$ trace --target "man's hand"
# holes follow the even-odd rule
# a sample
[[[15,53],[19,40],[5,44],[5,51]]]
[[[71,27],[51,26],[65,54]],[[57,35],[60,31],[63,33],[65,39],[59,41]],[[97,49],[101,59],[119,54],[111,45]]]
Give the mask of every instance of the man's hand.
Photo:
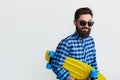
[[[65,80],[76,80],[71,76],[70,76]]]

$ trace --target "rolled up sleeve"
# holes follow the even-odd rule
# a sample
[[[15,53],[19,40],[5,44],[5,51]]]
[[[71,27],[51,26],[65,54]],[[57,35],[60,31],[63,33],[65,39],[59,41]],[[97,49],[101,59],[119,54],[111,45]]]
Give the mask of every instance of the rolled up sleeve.
[[[70,75],[68,71],[61,66],[64,64],[64,60],[66,59],[66,55],[67,57],[69,53],[68,54],[69,50],[67,42],[63,41],[61,41],[57,47],[55,54],[52,60],[52,68],[53,72],[57,75],[57,79],[62,80],[66,80],[66,78]]]

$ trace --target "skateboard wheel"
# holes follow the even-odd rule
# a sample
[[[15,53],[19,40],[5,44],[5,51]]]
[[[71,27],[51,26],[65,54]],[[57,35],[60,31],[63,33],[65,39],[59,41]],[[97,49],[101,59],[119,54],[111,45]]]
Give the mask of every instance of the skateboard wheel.
[[[47,63],[46,67],[47,69],[51,69],[52,67],[50,63]]]
[[[53,51],[49,51],[49,56],[52,57],[54,56],[55,52]]]
[[[97,79],[98,75],[98,71],[96,70],[91,70],[90,75],[91,78]]]

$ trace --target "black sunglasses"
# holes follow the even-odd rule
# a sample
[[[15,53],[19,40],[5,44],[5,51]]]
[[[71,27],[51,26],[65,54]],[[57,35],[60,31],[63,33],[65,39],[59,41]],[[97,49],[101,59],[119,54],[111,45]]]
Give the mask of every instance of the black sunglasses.
[[[92,21],[87,22],[84,20],[80,20],[79,23],[81,26],[85,26],[86,24],[90,27],[93,26],[94,22]]]

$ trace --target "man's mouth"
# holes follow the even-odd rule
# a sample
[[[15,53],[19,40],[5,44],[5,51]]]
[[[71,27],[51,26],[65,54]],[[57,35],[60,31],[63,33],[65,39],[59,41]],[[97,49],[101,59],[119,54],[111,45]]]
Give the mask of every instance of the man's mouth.
[[[85,32],[89,31],[89,29],[82,29],[82,31],[86,31]]]

